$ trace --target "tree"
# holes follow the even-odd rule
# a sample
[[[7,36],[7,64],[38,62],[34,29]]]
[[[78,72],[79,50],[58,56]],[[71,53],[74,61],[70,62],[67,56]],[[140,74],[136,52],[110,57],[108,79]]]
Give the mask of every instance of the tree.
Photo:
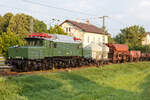
[[[3,31],[3,27],[4,19],[1,15],[0,18],[0,35],[1,35]]]
[[[14,33],[22,35],[23,38],[25,34],[30,33],[30,29],[31,31],[30,26],[30,21],[32,18],[33,22],[33,31],[36,32],[47,32],[47,28],[46,24],[42,21],[40,21],[36,19],[35,19],[31,16],[23,14],[17,14],[11,18],[9,25],[7,29],[7,31],[14,32]]]
[[[47,27],[47,25],[42,21],[40,21],[36,19],[34,21],[34,32],[48,32]]]
[[[145,35],[145,29],[143,27],[136,25],[128,27],[127,27],[123,29],[121,29],[121,33],[115,37],[115,41],[118,43],[124,44],[128,44],[128,45],[130,49],[133,48],[137,47],[142,45],[142,40]]]
[[[124,44],[125,39],[123,35],[124,34],[119,33],[121,34],[119,34],[114,38],[115,42],[120,44]]]
[[[16,16],[13,16],[10,21],[9,25],[7,29],[7,31],[13,32],[14,33],[24,35],[22,34],[29,33],[30,29],[30,25],[28,17],[30,17],[30,16],[22,14],[16,14]]]
[[[0,54],[4,55],[6,57],[8,54],[8,49],[10,46],[21,45],[25,44],[25,41],[19,37],[18,38],[17,34],[10,32],[7,33],[5,32],[1,34],[3,35],[0,36]]]
[[[3,32],[7,32],[7,28],[9,25],[11,19],[14,15],[11,13],[6,13],[3,17]]]
[[[110,36],[108,36],[108,43],[115,43],[114,39]]]
[[[57,25],[53,26],[55,27],[50,26],[49,33],[54,34],[60,34],[67,35],[67,33],[65,33],[63,29],[61,27]]]

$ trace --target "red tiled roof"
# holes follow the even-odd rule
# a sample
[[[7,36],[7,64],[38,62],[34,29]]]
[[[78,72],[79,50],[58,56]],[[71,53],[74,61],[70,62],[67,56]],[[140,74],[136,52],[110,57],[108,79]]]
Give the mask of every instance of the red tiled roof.
[[[150,36],[150,32],[146,32],[146,36],[147,35],[149,34]]]
[[[103,30],[93,25],[89,24],[82,23],[74,21],[69,20],[65,20],[64,22],[59,25],[62,26],[62,24],[66,23],[66,22],[70,23],[75,26],[79,28],[85,32],[95,33],[100,34],[104,34],[108,35],[108,33],[103,31]]]

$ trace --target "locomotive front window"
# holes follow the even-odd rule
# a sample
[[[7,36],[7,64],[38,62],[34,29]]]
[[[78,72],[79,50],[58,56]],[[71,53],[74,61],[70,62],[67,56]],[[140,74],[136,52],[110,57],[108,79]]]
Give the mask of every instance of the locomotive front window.
[[[27,45],[30,46],[42,46],[43,45],[43,41],[41,40],[40,40],[31,39],[27,40]]]
[[[43,41],[41,40],[39,40],[39,46],[43,46]]]
[[[78,50],[79,49],[82,48],[81,45],[77,45]]]
[[[52,41],[50,41],[49,47],[52,48],[53,46],[52,45]]]

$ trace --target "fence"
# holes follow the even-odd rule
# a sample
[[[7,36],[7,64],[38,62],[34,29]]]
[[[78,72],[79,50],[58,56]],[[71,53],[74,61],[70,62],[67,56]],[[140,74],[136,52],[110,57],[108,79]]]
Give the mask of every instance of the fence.
[[[5,64],[5,58],[1,56],[0,57],[0,69],[9,69],[10,67]]]

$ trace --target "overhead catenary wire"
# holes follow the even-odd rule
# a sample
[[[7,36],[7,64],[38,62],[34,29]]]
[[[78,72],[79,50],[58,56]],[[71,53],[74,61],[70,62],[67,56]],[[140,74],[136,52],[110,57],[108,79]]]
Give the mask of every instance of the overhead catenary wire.
[[[51,16],[47,17],[49,16],[43,17],[45,16],[39,16],[42,20],[43,21],[47,23],[49,25],[51,25],[57,22],[57,23],[60,22],[65,21],[63,20],[67,18],[68,17],[63,16],[64,19],[56,18]],[[2,4],[0,4],[0,7],[3,8],[12,9],[25,12],[29,12],[39,14],[39,11],[31,10],[20,8],[15,7],[13,6]],[[43,12],[42,11],[42,13],[43,13]],[[61,17],[61,18],[62,18],[63,17]]]
[[[130,25],[128,25],[122,21],[121,21],[113,17],[113,15],[109,15],[107,13],[111,13],[110,11],[104,8],[99,6],[99,8],[101,8],[101,11],[105,11],[103,15],[108,15],[110,20],[111,19],[113,22],[120,24],[121,26],[126,27]],[[99,16],[97,16],[95,17],[95,16],[94,17],[90,17],[89,18],[87,17],[87,18],[80,18],[80,20],[96,20],[99,19]],[[108,12],[106,13],[106,12]],[[78,18],[79,19],[79,18]]]
[[[79,11],[72,10],[59,7],[51,6],[53,5],[44,4],[39,2],[35,2],[30,0],[21,0],[23,1],[31,4],[35,4],[41,6],[52,8],[59,10],[60,10],[72,13],[76,13],[84,15],[93,16],[97,16],[94,14],[92,14]]]
[[[29,0],[21,0],[28,3],[39,5],[42,6],[56,9],[65,11],[73,13],[77,13],[85,15],[94,16],[98,16],[96,15],[95,15],[83,12],[76,11],[63,8],[61,8],[49,5],[38,2],[36,2]],[[77,18],[75,19],[85,20],[96,19],[100,17],[90,17],[92,18],[87,18],[83,19]],[[114,20],[113,21],[115,20],[117,22],[120,24],[121,22],[121,25],[125,26],[126,25],[122,22],[113,18],[114,17],[108,17]],[[103,9],[102,6],[101,9]],[[105,11],[106,11],[106,10],[105,9]]]
[[[36,2],[29,0],[21,0],[28,3],[39,5],[42,6],[56,9],[65,11],[73,13],[78,13],[83,15],[96,16],[98,15],[95,15],[83,12],[76,11],[63,8],[56,7],[49,5],[38,2]]]
[[[27,3],[33,4],[45,7],[53,8],[59,10],[69,12],[75,14],[88,15],[88,17],[86,18],[81,18],[83,19],[79,18],[77,19],[84,20],[95,20],[99,19],[99,16],[97,15],[92,14],[79,11],[70,10],[70,9],[61,8],[49,5],[44,3],[44,4],[40,2],[37,2],[29,0],[21,0]],[[60,21],[59,22],[57,21],[58,22],[54,21],[51,20],[55,17],[52,18],[50,15],[50,18],[46,16],[47,17],[39,16],[40,17],[45,21],[43,22],[47,22],[45,23],[52,25],[52,22],[54,24],[55,23],[59,23],[63,21],[64,21],[64,19],[69,19],[67,18],[71,19],[69,18],[73,19],[69,16],[65,17],[64,18],[63,20],[62,17],[58,17],[58,16],[54,19],[59,19]],[[30,9],[32,10],[22,9],[24,8],[8,7],[10,8],[23,11],[31,12],[39,14],[39,11],[37,11]],[[121,21],[116,19],[117,18],[113,18],[113,16],[109,16],[109,19],[112,19],[112,21],[116,22],[122,26],[128,26],[126,25],[128,24],[125,25],[124,22]],[[104,11],[107,12],[107,10]],[[5,6],[4,4],[3,6]],[[107,15],[106,13],[105,15]]]

